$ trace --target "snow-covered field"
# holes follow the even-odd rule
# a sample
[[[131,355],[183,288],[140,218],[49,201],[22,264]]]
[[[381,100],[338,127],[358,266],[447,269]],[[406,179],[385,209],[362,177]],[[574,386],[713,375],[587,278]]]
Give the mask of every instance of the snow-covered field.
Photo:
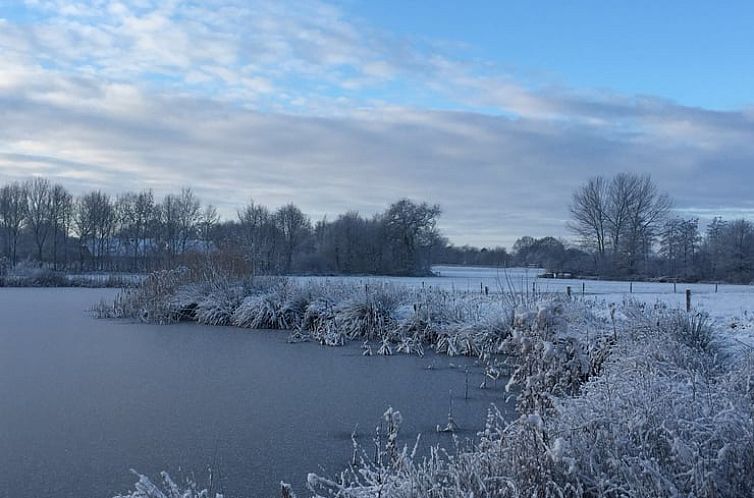
[[[385,281],[412,287],[428,287],[453,291],[482,293],[486,289],[491,294],[506,293],[512,291],[527,292],[533,289],[540,293],[566,293],[569,286],[574,297],[601,302],[619,304],[627,300],[633,300],[651,305],[662,302],[672,308],[685,309],[686,303],[685,289],[691,290],[691,303],[694,310],[708,313],[715,322],[729,332],[729,337],[735,342],[740,341],[754,348],[754,285],[741,285],[705,283],[673,283],[537,278],[544,270],[540,269],[445,266],[434,266],[435,277],[297,277],[302,280],[318,280],[355,281],[364,283]]]
[[[367,282],[388,282],[415,287],[428,287],[465,292],[484,292],[486,286],[489,293],[506,293],[511,290],[526,291],[536,287],[536,292],[551,293],[566,293],[569,286],[574,296],[596,298],[617,303],[629,298],[648,303],[660,301],[674,307],[685,307],[685,289],[691,290],[693,306],[717,316],[731,316],[741,314],[745,311],[754,312],[754,285],[744,285],[701,283],[672,283],[538,278],[543,269],[445,266],[433,266],[434,277],[398,277],[376,276],[334,277],[296,277],[301,280],[335,280]]]

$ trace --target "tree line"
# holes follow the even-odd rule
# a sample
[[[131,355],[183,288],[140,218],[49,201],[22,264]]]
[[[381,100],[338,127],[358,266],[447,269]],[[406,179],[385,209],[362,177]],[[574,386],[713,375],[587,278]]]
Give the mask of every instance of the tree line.
[[[384,211],[368,218],[350,211],[331,221],[324,219],[314,222],[292,203],[274,210],[252,201],[237,211],[234,219],[222,220],[214,206],[202,203],[190,188],[157,199],[152,191],[128,192],[113,196],[98,190],[74,196],[64,186],[39,176],[27,181],[5,184],[0,189],[0,240],[2,247],[3,268],[12,268],[22,261],[59,270],[98,271],[150,271],[190,263],[193,259],[210,256],[232,266],[234,271],[263,274],[303,272],[355,274],[375,273],[405,275],[429,274],[433,248],[441,240],[436,225],[441,210],[438,206],[404,200],[393,203]]]
[[[110,195],[98,190],[74,196],[62,185],[41,177],[0,185],[0,271],[24,262],[67,271],[150,271],[189,263],[194,259],[211,255],[239,272],[262,274],[293,273],[427,275],[433,263],[500,267],[527,266],[582,276],[641,279],[715,280],[748,283],[754,281],[754,224],[747,219],[726,220],[716,218],[703,227],[699,219],[679,217],[668,194],[662,193],[649,176],[624,173],[610,178],[595,176],[576,189],[571,199],[569,229],[577,238],[571,241],[548,237],[520,237],[509,250],[503,247],[483,248],[453,245],[437,230],[440,206],[400,199],[375,216],[363,216],[354,211],[314,222],[292,203],[273,210],[251,200],[230,219],[221,219],[212,204],[203,204],[189,187],[158,199],[151,190]]]
[[[729,220],[716,217],[704,227],[696,217],[681,217],[674,211],[672,199],[660,190],[649,175],[622,173],[609,178],[598,176],[591,178],[575,190],[569,208],[570,218],[567,227],[576,239],[569,241],[547,236],[539,238],[524,236],[515,241],[509,253],[505,248],[481,249],[469,246],[456,247],[444,242],[434,253],[436,263],[488,266],[524,266],[542,268],[554,273],[617,279],[646,279],[696,281],[703,280],[754,283],[754,223],[744,218]]]
[[[590,179],[574,192],[570,207],[571,219],[568,227],[578,237],[580,248],[590,256],[579,271],[607,277],[642,278],[668,278],[688,281],[713,280],[747,283],[754,281],[754,223],[744,218],[727,221],[719,217],[714,218],[706,227],[701,227],[699,218],[683,218],[672,210],[673,203],[668,195],[660,192],[650,176],[623,173],[610,178],[598,176]]]

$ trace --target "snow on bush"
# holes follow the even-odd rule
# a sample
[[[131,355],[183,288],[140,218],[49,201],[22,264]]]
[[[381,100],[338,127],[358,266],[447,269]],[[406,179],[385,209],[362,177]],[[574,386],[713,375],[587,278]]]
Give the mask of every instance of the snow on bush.
[[[222,280],[213,284],[210,291],[199,300],[195,308],[194,313],[196,320],[200,323],[208,325],[224,326],[232,324],[232,320],[241,302],[242,289]]]
[[[160,475],[162,481],[156,484],[146,476],[131,470],[139,478],[134,486],[134,490],[124,495],[118,495],[113,498],[223,498],[223,494],[217,493],[213,494],[208,489],[199,487],[194,481],[190,480],[181,486],[173,480],[167,472],[162,472]]]
[[[212,272],[203,272],[198,279],[186,270],[153,273],[139,288],[122,291],[112,303],[101,303],[96,309],[97,315],[104,318],[129,318],[158,323],[168,323],[180,320],[191,320],[210,325],[231,325],[252,329],[279,329],[293,332],[295,340],[311,339],[325,345],[341,345],[350,340],[373,340],[381,343],[377,350],[380,355],[396,352],[423,354],[425,344],[431,346],[438,352],[450,355],[480,356],[487,352],[499,352],[504,340],[510,336],[514,311],[496,298],[477,294],[457,293],[429,289],[413,290],[399,285],[384,283],[356,284],[339,281],[301,282],[283,278],[260,277],[244,282],[232,282]]]
[[[552,307],[516,314],[514,333],[505,347],[511,349],[518,367],[512,381],[522,387],[518,405],[520,417],[509,424],[493,410],[476,446],[450,454],[435,447],[427,458],[418,459],[403,455],[398,464],[365,457],[333,479],[310,474],[308,488],[318,497],[472,497],[564,497],[598,496],[611,497],[681,496],[714,497],[752,496],[754,485],[754,365],[750,355],[746,360],[721,356],[715,333],[704,315],[689,314],[657,306],[653,307],[629,303],[621,309],[618,327],[597,320],[603,330],[568,330],[570,313]]]
[[[387,338],[397,327],[396,311],[407,294],[404,288],[384,284],[365,285],[363,289],[356,292],[346,300],[337,306],[335,313],[336,328],[343,334],[352,339],[358,338],[377,339]]]
[[[188,269],[183,268],[172,270],[165,270],[152,273],[137,287],[133,289],[126,289],[117,295],[112,303],[102,302],[93,309],[98,318],[129,318],[151,323],[165,324],[187,319],[195,319],[193,312],[197,305],[200,294],[196,285],[192,283],[193,279]]]
[[[559,417],[554,417],[549,431],[562,435],[562,448],[573,463],[573,473],[587,492],[594,495],[655,496],[750,496],[754,488],[754,375],[751,362],[727,361],[720,356],[714,340],[715,335],[704,316],[671,311],[661,306],[650,307],[633,305],[626,310],[629,321],[620,334],[612,353],[606,361],[603,373],[585,386],[582,395],[563,399],[558,406]]]

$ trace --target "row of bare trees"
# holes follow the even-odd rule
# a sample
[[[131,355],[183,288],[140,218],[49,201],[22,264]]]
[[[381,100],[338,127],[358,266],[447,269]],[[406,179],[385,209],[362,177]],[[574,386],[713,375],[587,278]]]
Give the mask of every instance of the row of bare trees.
[[[52,261],[57,264],[60,243],[65,244],[65,237],[69,233],[73,206],[73,198],[60,184],[52,184],[45,178],[35,178],[25,183],[16,182],[0,187],[0,229],[2,230],[4,255],[14,266],[18,260],[19,244],[25,231],[29,234],[37,260],[42,261],[46,255],[45,248],[52,245]]]
[[[539,266],[555,271],[612,277],[669,277],[687,279],[707,279],[746,282],[754,281],[754,225],[746,220],[715,220],[704,230],[698,220],[673,216],[671,199],[658,189],[649,176],[620,174],[611,178],[593,177],[575,191],[570,208],[572,219],[568,226],[578,237],[578,244],[549,237],[521,237],[509,252],[502,248],[454,247],[440,235],[436,225],[440,207],[402,199],[370,218],[354,212],[314,222],[292,203],[273,210],[251,201],[230,219],[222,220],[213,205],[203,205],[190,188],[157,199],[150,190],[112,195],[97,190],[74,196],[61,185],[39,177],[0,186],[0,238],[3,259],[12,267],[22,260],[59,269],[143,271],[174,267],[198,256],[214,255],[225,256],[241,271],[262,274],[304,272],[342,274],[427,274],[433,262],[501,266]]]
[[[592,178],[574,192],[570,208],[571,220],[569,227],[579,238],[580,246],[592,256],[591,270],[581,270],[600,275],[624,277],[668,277],[687,280],[719,280],[748,283],[754,281],[754,225],[746,219],[727,221],[716,217],[703,231],[698,218],[685,218],[674,215],[670,198],[659,191],[650,176],[624,173],[608,179],[601,177]]]
[[[344,274],[388,274],[413,275],[429,273],[433,250],[437,249],[442,241],[436,226],[440,211],[439,206],[413,202],[405,199],[392,204],[387,210],[370,217],[364,217],[355,212],[348,212],[331,221],[324,219],[314,223],[292,203],[273,211],[252,201],[238,212],[237,220],[226,221],[217,227],[215,241],[217,247],[225,252],[241,251],[252,266],[249,270],[256,273],[306,272]]]
[[[268,274],[298,272],[420,274],[429,272],[432,248],[441,240],[437,232],[436,221],[440,213],[439,207],[401,199],[384,212],[368,218],[351,211],[332,221],[322,220],[315,224],[295,205],[289,204],[274,210],[253,202],[240,209],[234,219],[221,220],[213,205],[203,205],[190,188],[157,200],[151,191],[129,192],[114,196],[95,190],[75,197],[61,185],[39,176],[24,182],[14,182],[0,187],[0,238],[3,256],[10,267],[22,260],[59,269],[145,271],[176,266],[198,256],[213,255],[236,261],[240,271]]]
[[[745,219],[727,221],[717,217],[703,226],[698,218],[683,218],[673,211],[670,196],[661,192],[650,176],[622,173],[610,178],[592,177],[574,192],[570,207],[571,219],[567,226],[577,238],[574,242],[546,236],[541,238],[526,236],[519,238],[508,253],[504,248],[484,249],[443,245],[436,251],[438,262],[446,263],[501,266],[533,266],[553,271],[579,275],[634,279],[651,278],[693,281],[703,280],[754,283],[754,223]]]
[[[624,173],[619,174],[608,180],[603,177],[594,177],[574,193],[570,210],[572,217],[571,230],[579,236],[583,245],[594,252],[601,272],[629,274],[644,272],[653,254],[653,249],[663,223],[671,213],[672,203],[667,194],[660,193],[649,175],[637,175]]]
[[[23,258],[41,265],[46,264],[54,268],[69,267],[75,262],[81,269],[127,269],[144,269],[172,262],[178,255],[186,252],[187,244],[199,234],[198,227],[207,218],[217,217],[211,205],[201,212],[199,202],[190,189],[165,196],[161,202],[156,202],[152,192],[128,193],[114,197],[100,191],[93,191],[75,197],[61,185],[39,176],[28,181],[11,183],[0,187],[0,238],[3,243],[3,255],[12,267]]]

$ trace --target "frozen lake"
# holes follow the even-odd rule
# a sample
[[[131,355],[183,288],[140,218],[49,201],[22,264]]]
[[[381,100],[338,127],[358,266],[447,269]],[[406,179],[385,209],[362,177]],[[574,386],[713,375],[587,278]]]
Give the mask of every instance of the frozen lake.
[[[446,424],[450,389],[454,392],[453,411],[464,436],[472,437],[483,426],[487,408],[492,401],[502,406],[501,384],[496,391],[475,389],[481,381],[480,369],[470,369],[470,400],[463,399],[466,375],[458,358],[427,356],[362,357],[358,345],[341,348],[325,348],[309,343],[288,345],[286,333],[191,325],[158,326],[91,319],[86,310],[102,297],[114,295],[114,291],[98,289],[0,289],[0,495],[18,498],[67,497],[108,497],[132,488],[135,477],[129,473],[130,467],[154,477],[163,468],[175,476],[195,474],[203,482],[210,466],[219,472],[226,496],[277,496],[279,480],[289,481],[300,493],[308,471],[330,475],[344,468],[352,456],[350,433],[358,423],[361,443],[368,447],[375,426],[389,405],[404,414],[403,442],[410,443],[421,431],[424,443],[450,443],[449,435],[435,433],[435,425]]]

